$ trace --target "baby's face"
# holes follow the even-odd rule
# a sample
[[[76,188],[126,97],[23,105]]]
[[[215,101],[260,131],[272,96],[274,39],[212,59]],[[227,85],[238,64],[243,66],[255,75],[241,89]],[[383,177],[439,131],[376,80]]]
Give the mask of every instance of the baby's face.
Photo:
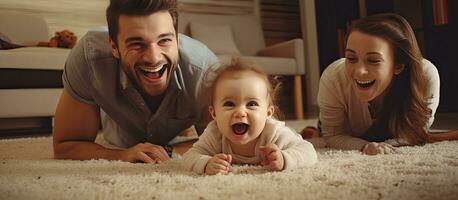
[[[271,117],[273,113],[273,106],[269,106],[267,86],[266,82],[257,74],[251,71],[243,71],[241,72],[227,73],[222,75],[216,84],[213,102],[213,106],[210,107],[210,111],[217,124],[218,128],[227,139],[232,143],[238,145],[242,145],[256,140],[264,128],[267,119]]]

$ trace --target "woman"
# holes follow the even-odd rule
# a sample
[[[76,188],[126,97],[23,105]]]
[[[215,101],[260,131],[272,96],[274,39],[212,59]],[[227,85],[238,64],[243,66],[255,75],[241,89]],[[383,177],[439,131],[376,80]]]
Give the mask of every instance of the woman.
[[[318,102],[320,110],[320,128],[326,145],[331,148],[354,150],[360,150],[364,153],[370,155],[393,152],[395,146],[425,144],[428,140],[428,130],[434,120],[434,115],[439,102],[439,86],[440,82],[437,70],[432,63],[423,58],[411,27],[403,17],[395,14],[378,14],[361,19],[354,24],[348,35],[344,58],[338,60],[331,64],[322,74],[318,96]]]

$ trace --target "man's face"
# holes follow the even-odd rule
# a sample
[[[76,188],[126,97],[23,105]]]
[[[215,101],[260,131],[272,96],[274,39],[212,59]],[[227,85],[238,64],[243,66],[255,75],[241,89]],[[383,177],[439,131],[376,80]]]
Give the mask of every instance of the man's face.
[[[171,15],[166,11],[161,11],[145,16],[131,16],[121,15],[119,18],[119,32],[117,37],[118,45],[111,41],[112,51],[113,55],[121,61],[121,65],[123,70],[134,83],[141,92],[152,97],[163,94],[169,84],[172,73],[177,64],[178,56],[178,43]]]

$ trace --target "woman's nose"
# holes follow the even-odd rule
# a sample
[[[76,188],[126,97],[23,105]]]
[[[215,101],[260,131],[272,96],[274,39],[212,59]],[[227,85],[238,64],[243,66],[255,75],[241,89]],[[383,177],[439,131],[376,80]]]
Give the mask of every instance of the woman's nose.
[[[365,64],[360,62],[360,63],[357,64],[355,68],[355,73],[358,75],[364,75],[368,74],[368,70],[366,65]]]

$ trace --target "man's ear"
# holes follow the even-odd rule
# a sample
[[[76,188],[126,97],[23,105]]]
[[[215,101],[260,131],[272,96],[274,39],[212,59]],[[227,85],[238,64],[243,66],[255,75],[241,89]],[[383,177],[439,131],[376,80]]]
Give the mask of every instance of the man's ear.
[[[119,51],[116,44],[115,43],[111,38],[109,38],[109,42],[111,47],[111,51],[113,56],[118,59],[120,59]]]
[[[273,115],[275,111],[275,110],[274,106],[269,106],[267,112],[267,118],[271,118]]]
[[[215,119],[216,117],[215,111],[213,107],[214,106],[209,106],[209,112],[212,118]]]
[[[394,73],[395,75],[399,75],[404,69],[405,68],[405,64],[397,64],[396,66],[395,64]]]

